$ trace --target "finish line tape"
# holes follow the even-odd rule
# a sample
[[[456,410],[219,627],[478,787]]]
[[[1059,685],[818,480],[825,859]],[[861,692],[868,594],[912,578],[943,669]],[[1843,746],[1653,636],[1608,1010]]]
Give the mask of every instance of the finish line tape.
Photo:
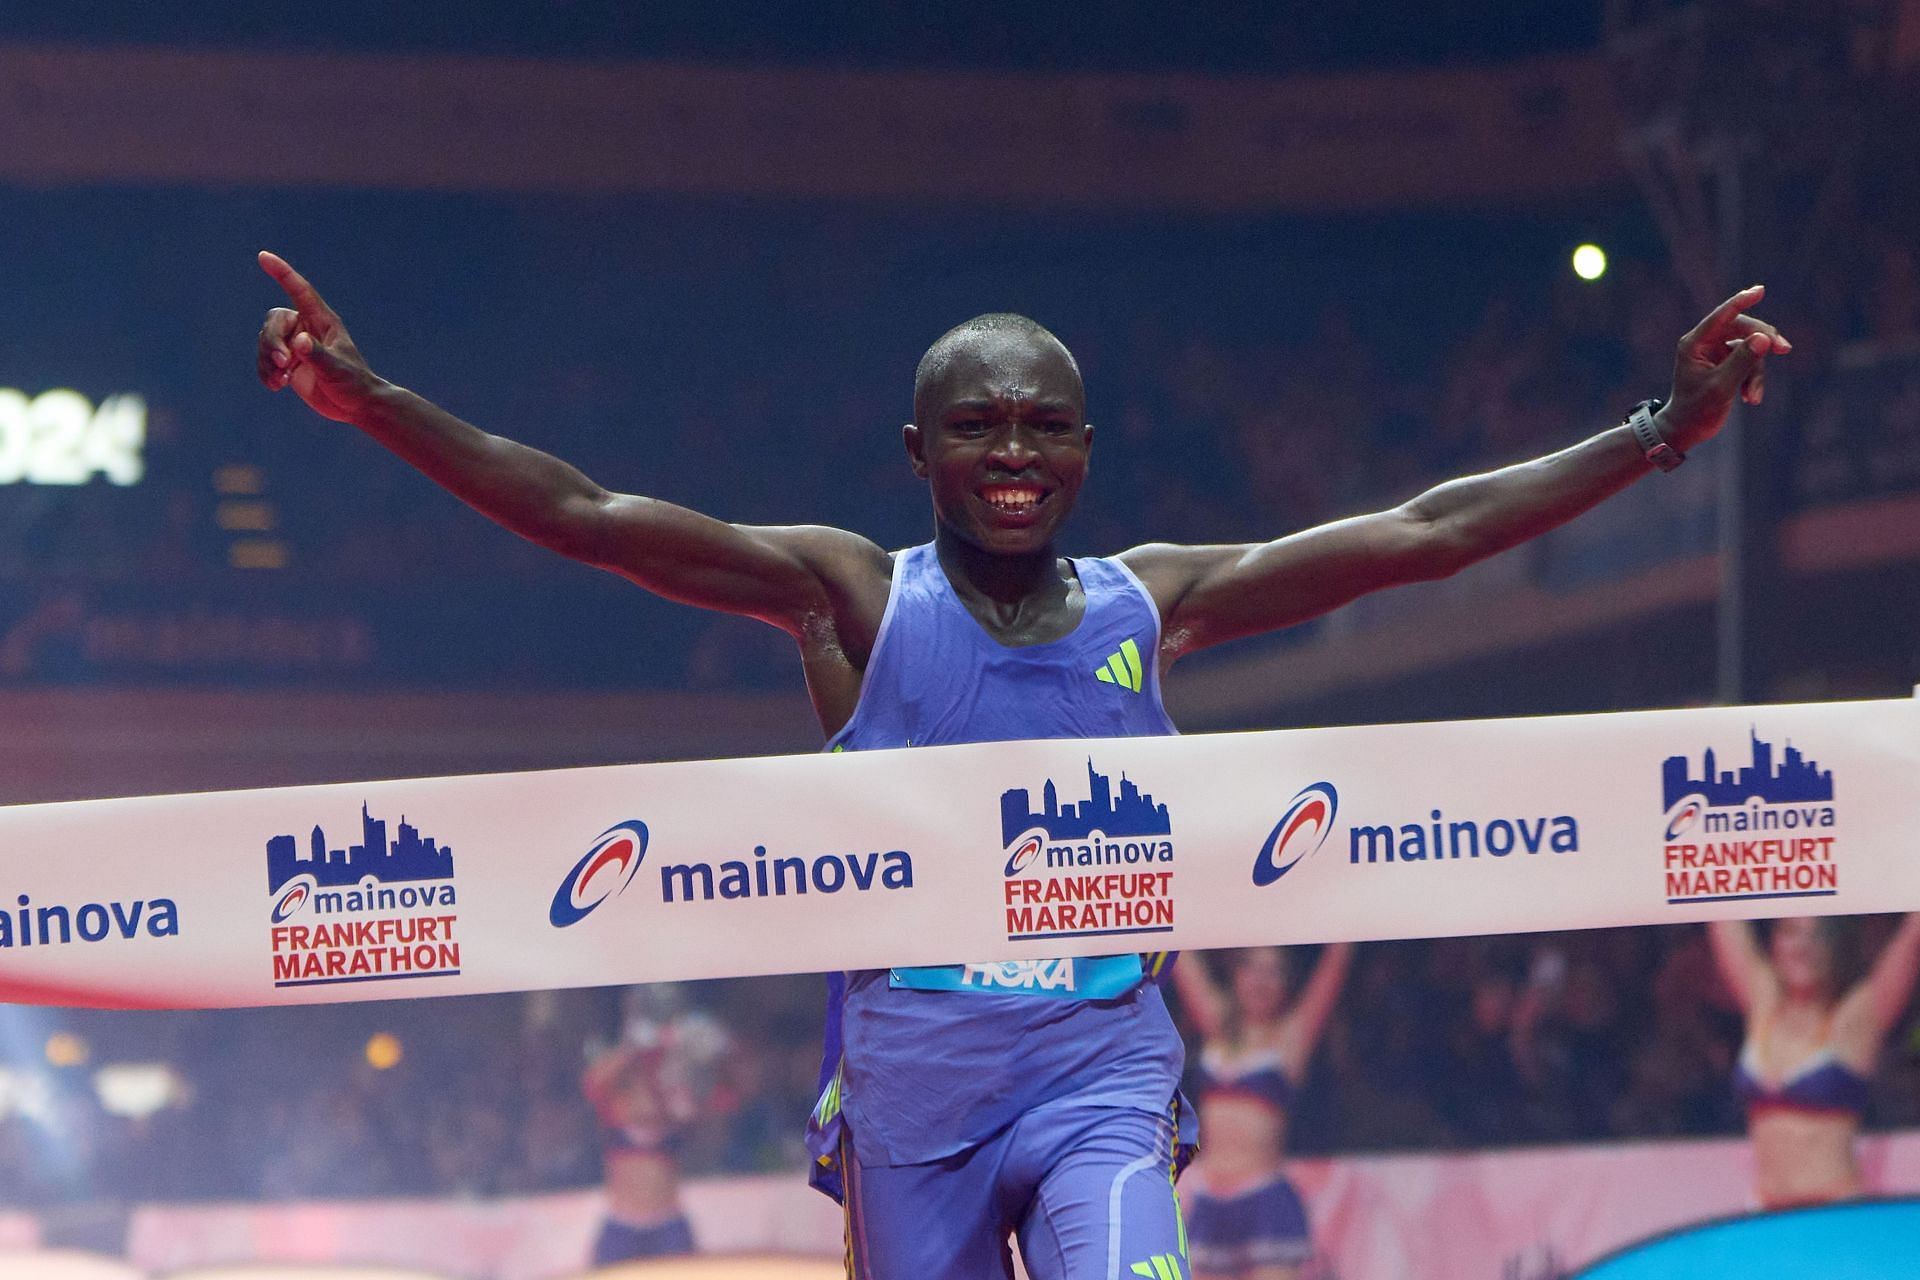
[[[655,764],[0,807],[0,1000],[119,1007],[208,1007],[383,999],[971,961],[979,981],[1005,987],[1065,981],[1051,957],[1269,944],[1521,932],[1787,915],[1920,909],[1920,703],[1906,699],[1128,739],[997,743],[897,751]]]

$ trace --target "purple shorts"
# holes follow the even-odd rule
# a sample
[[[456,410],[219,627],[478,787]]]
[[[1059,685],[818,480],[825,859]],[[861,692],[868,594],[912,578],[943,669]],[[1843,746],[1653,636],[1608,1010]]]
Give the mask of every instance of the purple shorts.
[[[695,1253],[695,1244],[688,1221],[683,1215],[649,1227],[635,1227],[610,1218],[605,1221],[594,1246],[593,1265],[599,1267],[622,1261]]]
[[[850,1280],[992,1280],[1013,1275],[1007,1237],[1015,1236],[1032,1280],[1187,1280],[1185,1233],[1173,1184],[1175,1124],[1171,1107],[1167,1114],[1063,1102],[1033,1108],[990,1139],[942,1160],[919,1165],[863,1165],[850,1125],[843,1141],[841,1166],[846,1172],[847,1263]]]
[[[1263,1266],[1297,1265],[1306,1262],[1313,1253],[1305,1207],[1294,1186],[1284,1175],[1279,1175],[1233,1196],[1217,1196],[1202,1189],[1190,1190],[1187,1201],[1193,1269],[1205,1273],[1237,1273]]]

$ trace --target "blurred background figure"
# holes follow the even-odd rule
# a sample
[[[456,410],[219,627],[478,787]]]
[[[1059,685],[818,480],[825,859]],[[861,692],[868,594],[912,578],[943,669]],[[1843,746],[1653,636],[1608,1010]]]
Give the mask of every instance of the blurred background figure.
[[[1292,1280],[1313,1254],[1305,1205],[1284,1171],[1289,1117],[1325,1024],[1341,992],[1353,951],[1352,943],[1324,946],[1307,982],[1291,1000],[1289,952],[1279,948],[1252,949],[1211,958],[1200,952],[1183,954],[1174,965],[1174,983],[1184,1011],[1201,1041],[1195,1072],[1199,1084],[1202,1154],[1181,1183],[1195,1280]],[[1217,982],[1212,966],[1224,962],[1227,985]]]
[[[1746,1018],[1746,1035],[1734,1074],[1734,1089],[1746,1108],[1754,1158],[1757,1196],[1763,1207],[1776,1209],[1850,1199],[1866,1192],[1853,1148],[1866,1112],[1881,1046],[1911,996],[1920,963],[1920,913],[1906,916],[1862,977],[1854,960],[1858,924],[1834,917],[1803,917],[1773,922],[1763,950],[1751,923],[1718,921],[1708,927],[1721,973]]]
[[[725,1032],[712,1017],[683,1007],[682,989],[674,984],[632,987],[625,993],[621,1041],[595,1055],[584,1074],[583,1089],[601,1124],[607,1216],[593,1248],[594,1265],[693,1253],[696,1249],[691,1227],[681,1207],[676,1147],[711,1098],[716,1067],[728,1044]]]

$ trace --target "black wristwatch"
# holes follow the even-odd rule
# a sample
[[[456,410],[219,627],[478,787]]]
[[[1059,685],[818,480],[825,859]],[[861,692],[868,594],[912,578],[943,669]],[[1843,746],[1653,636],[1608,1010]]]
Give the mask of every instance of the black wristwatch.
[[[1629,427],[1647,462],[1662,472],[1670,472],[1685,462],[1685,455],[1676,450],[1663,439],[1652,417],[1664,407],[1665,401],[1656,398],[1643,401],[1633,407],[1623,424]]]

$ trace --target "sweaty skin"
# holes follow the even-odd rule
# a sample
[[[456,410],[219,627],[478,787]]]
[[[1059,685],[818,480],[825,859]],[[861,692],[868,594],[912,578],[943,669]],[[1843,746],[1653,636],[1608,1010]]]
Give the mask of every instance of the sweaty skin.
[[[275,254],[259,258],[293,305],[269,310],[257,341],[257,371],[269,390],[291,387],[316,413],[359,428],[484,515],[522,536],[576,560],[611,570],[670,600],[765,620],[796,638],[817,718],[829,737],[850,719],[885,607],[891,575],[891,555],[861,535],[821,526],[757,526],[726,523],[664,501],[607,491],[569,464],[471,425],[371,371],[340,318],[303,277]],[[1093,437],[1078,372],[1065,348],[1043,330],[1011,326],[950,333],[903,434],[910,464],[932,493],[937,553],[959,597],[990,634],[1014,647],[1065,636],[1085,610],[1084,597],[1055,541],[1087,476]],[[1540,459],[1440,485],[1391,510],[1345,519],[1270,542],[1213,546],[1142,545],[1120,555],[1148,589],[1162,617],[1161,669],[1206,646],[1294,625],[1383,587],[1443,577],[1564,523],[1651,471],[1627,427],[1616,427]],[[1724,424],[1736,394],[1758,403],[1767,355],[1792,349],[1772,326],[1744,313],[1763,296],[1756,285],[1730,298],[1680,340],[1670,401],[1655,419],[1666,440],[1684,454],[1711,438]]]

